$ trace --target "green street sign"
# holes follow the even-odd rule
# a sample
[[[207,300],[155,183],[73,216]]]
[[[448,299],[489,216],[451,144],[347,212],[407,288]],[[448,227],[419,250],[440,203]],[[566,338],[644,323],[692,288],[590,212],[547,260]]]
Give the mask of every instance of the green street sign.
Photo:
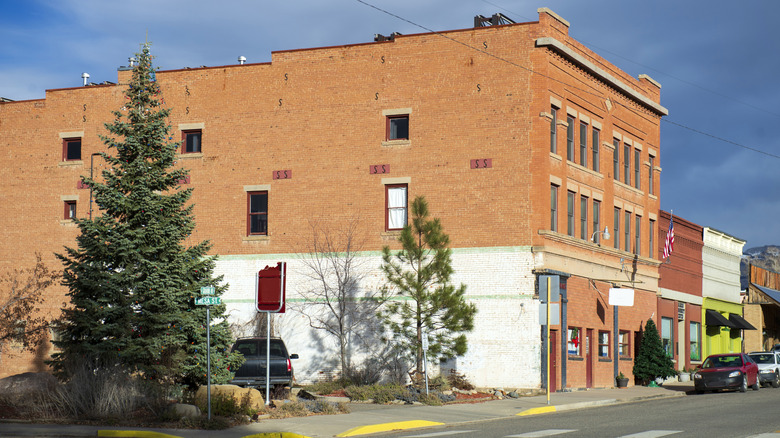
[[[198,305],[204,305],[209,306],[214,305],[218,305],[222,303],[221,297],[213,296],[203,296],[205,297],[201,297],[195,298],[195,304]]]
[[[200,288],[200,293],[203,295],[214,295],[215,293],[215,287],[211,286],[204,286]]]

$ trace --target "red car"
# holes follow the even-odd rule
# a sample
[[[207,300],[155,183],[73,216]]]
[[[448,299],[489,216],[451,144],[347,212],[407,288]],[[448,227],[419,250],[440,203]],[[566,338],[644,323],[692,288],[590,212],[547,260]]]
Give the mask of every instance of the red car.
[[[702,393],[709,390],[730,389],[737,389],[745,393],[749,385],[754,390],[758,390],[760,386],[758,374],[758,366],[749,355],[742,353],[714,354],[707,357],[700,368],[694,373],[694,383],[697,393]]]

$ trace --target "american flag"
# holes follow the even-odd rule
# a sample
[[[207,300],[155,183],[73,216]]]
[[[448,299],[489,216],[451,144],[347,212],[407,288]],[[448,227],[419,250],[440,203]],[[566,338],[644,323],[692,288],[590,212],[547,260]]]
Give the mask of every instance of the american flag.
[[[673,217],[670,217],[670,221],[669,228],[667,232],[666,238],[663,251],[663,258],[668,258],[671,254],[673,250],[674,240]]]

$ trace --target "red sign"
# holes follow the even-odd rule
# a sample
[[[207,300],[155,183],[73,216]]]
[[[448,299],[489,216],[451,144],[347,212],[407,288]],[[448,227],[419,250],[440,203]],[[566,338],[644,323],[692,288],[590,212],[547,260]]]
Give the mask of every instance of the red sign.
[[[285,313],[286,275],[286,262],[279,262],[276,267],[267,266],[258,272],[258,284],[256,306],[257,312]]]

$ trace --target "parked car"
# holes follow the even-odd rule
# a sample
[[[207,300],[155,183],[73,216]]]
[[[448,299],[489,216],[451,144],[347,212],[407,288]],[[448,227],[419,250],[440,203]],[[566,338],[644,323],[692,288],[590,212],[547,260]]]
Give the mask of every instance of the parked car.
[[[234,377],[229,383],[245,387],[258,387],[266,385],[267,343],[267,339],[259,337],[239,338],[233,346],[231,351],[237,351],[245,357],[246,361],[235,373]],[[272,386],[291,386],[294,379],[294,374],[291,359],[298,359],[298,354],[289,354],[287,349],[282,339],[271,337],[270,342],[270,372],[269,381]]]
[[[748,385],[754,390],[758,390],[760,385],[759,378],[758,366],[749,355],[742,353],[732,353],[730,354],[718,354],[708,356],[694,374],[694,382],[696,393],[702,393],[709,390],[732,389],[737,389],[742,392],[746,392]]]
[[[758,366],[759,370],[759,381],[761,385],[770,385],[775,388],[780,387],[780,359],[776,353],[772,351],[767,352],[757,352],[749,354],[750,358],[754,360]]]

